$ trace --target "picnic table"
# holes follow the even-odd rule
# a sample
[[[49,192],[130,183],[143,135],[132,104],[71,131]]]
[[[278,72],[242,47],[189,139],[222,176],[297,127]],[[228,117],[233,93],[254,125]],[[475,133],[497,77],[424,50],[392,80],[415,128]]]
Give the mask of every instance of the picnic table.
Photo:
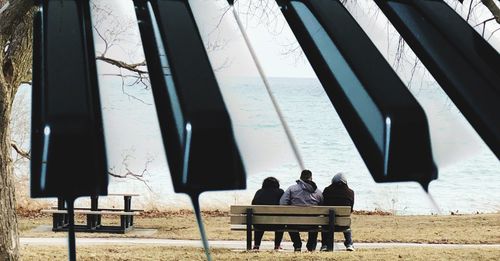
[[[123,197],[123,208],[99,208],[99,196],[90,196],[90,208],[74,207],[74,214],[82,214],[87,215],[86,224],[75,224],[75,231],[80,232],[93,232],[116,233],[125,233],[133,228],[134,222],[134,216],[139,214],[143,210],[132,209],[131,205],[132,203],[132,197],[140,195],[138,194],[113,194],[109,194],[106,196],[116,196]],[[68,213],[65,202],[63,198],[58,198],[57,206],[47,209],[41,211],[45,213],[51,213],[53,217],[53,226],[52,231],[56,232],[63,231],[67,231],[69,222]],[[120,216],[120,225],[102,225],[102,215],[116,215]]]

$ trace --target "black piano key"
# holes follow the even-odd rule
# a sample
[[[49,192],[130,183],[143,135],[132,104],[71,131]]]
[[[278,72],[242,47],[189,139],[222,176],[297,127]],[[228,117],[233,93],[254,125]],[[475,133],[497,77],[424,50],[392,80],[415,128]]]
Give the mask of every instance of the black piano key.
[[[235,141],[230,118],[223,100],[204,46],[189,6],[188,1],[164,0],[147,1],[136,0],[135,5],[149,73],[168,162],[175,191],[191,194],[197,194],[203,191],[216,190],[243,189],[246,184],[246,176],[241,157]]]
[[[353,18],[339,1],[329,0],[293,1],[295,0],[277,0],[285,17],[342,120],[373,177],[378,182],[407,181],[419,181],[425,188],[430,181],[437,178],[437,169],[433,160],[427,119],[424,111],[374,45]]]
[[[92,34],[88,1],[64,1],[50,0],[41,2],[39,10],[35,16],[34,27],[32,109],[31,158],[31,197],[60,197],[69,199],[84,196],[107,194],[108,178],[103,129]]]
[[[497,51],[482,38],[474,29],[443,1],[418,0],[398,1],[376,0],[377,4],[445,91],[497,157],[500,158],[500,57]]]

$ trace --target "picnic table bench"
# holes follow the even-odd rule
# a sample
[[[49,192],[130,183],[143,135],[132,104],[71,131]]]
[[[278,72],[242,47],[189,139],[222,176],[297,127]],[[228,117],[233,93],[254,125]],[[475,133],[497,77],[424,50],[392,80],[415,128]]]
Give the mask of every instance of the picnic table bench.
[[[90,196],[91,204],[90,208],[74,208],[74,214],[83,214],[87,216],[86,224],[75,224],[75,231],[80,232],[93,232],[116,233],[125,233],[133,228],[134,223],[133,218],[134,216],[139,214],[142,210],[131,208],[131,201],[133,196],[140,196],[137,194],[109,194],[106,196],[123,196],[124,200],[123,208],[98,208],[99,196]],[[57,206],[42,210],[43,213],[51,213],[53,217],[53,226],[52,231],[56,232],[61,231],[67,231],[69,222],[68,217],[68,212],[63,198],[58,198]],[[102,215],[116,215],[120,216],[120,226],[103,225],[101,221]]]
[[[252,240],[252,230],[269,231],[298,232],[344,232],[351,224],[351,206],[293,206],[271,205],[232,205],[230,208],[230,218],[231,230],[246,231],[246,246],[247,250],[251,250]],[[253,225],[284,225],[281,229],[264,229],[260,226],[256,227]],[[333,237],[329,248],[333,250]]]

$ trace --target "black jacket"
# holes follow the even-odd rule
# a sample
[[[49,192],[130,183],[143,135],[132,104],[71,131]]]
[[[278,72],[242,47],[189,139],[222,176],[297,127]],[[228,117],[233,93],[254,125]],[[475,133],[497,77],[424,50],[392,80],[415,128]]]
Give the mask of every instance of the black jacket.
[[[323,194],[323,205],[328,206],[351,206],[351,212],[354,204],[354,191],[349,188],[346,184],[340,183],[342,184],[332,184],[324,189]]]
[[[252,201],[252,205],[279,205],[280,203],[280,199],[284,192],[282,189],[274,188],[262,188],[257,191]]]

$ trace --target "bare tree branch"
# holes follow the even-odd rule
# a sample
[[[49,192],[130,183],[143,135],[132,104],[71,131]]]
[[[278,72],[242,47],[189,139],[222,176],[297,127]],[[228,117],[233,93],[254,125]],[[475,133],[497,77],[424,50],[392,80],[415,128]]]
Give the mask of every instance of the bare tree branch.
[[[493,32],[492,31],[489,37],[488,36],[487,40],[490,40],[496,32],[500,31],[500,28],[495,29]]]
[[[470,16],[472,13],[473,9],[473,5],[474,1],[472,0],[471,0],[468,11],[466,19],[466,21],[469,21],[470,17]]]
[[[115,167],[110,168],[110,169],[107,174],[113,177],[123,179],[127,178],[131,178],[140,181],[145,184],[145,185],[148,189],[148,190],[152,191],[152,189],[144,178],[147,173],[149,173],[148,170],[149,164],[153,161],[152,159],[148,159],[145,163],[143,170],[139,173],[137,173],[131,170],[130,169],[128,165],[128,160],[133,157],[129,155],[126,155],[123,159],[122,164],[125,168],[125,172],[120,174],[115,172]]]
[[[493,17],[488,19],[487,19],[473,26],[474,27],[476,27],[480,25],[484,25],[483,26],[488,22],[495,20],[495,18]]]
[[[494,0],[481,0],[481,1],[489,10],[493,15],[494,16],[496,21],[500,24],[500,7],[499,9],[498,4],[495,3]]]
[[[11,141],[11,147],[22,157],[28,160],[32,159],[29,151],[25,151],[18,146],[14,141]]]
[[[146,66],[146,62],[144,61],[137,63],[132,64],[122,61],[107,57],[100,55],[102,56],[97,56],[96,59],[110,64],[123,69],[129,70],[129,71],[141,74],[148,74],[148,72],[139,68]]]

